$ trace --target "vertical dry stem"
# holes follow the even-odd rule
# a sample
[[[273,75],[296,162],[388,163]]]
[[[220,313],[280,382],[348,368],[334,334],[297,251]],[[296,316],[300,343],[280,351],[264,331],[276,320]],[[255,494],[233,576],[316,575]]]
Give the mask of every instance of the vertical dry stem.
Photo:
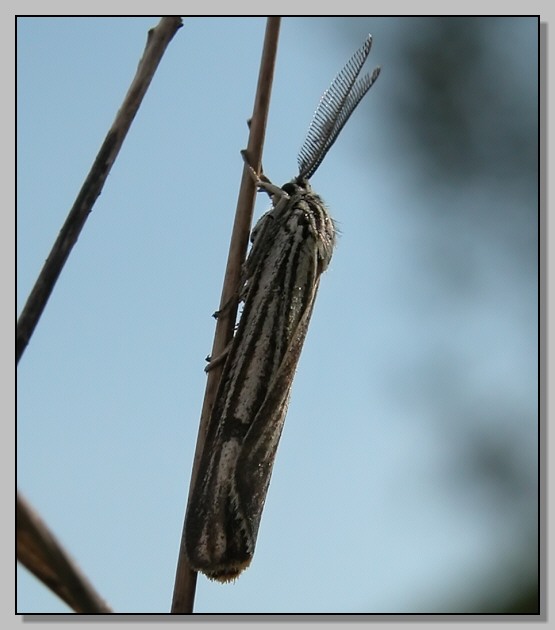
[[[233,299],[239,285],[242,265],[246,254],[256,192],[253,179],[245,165],[243,172],[237,205],[220,304],[220,308],[226,306],[217,322],[212,352],[213,357],[219,356],[232,338],[237,311],[237,306],[230,308],[226,307]],[[273,78],[280,23],[280,17],[269,17],[267,23],[264,43],[247,149],[247,155],[251,165],[258,172],[260,167]],[[193,608],[197,574],[189,567],[185,552],[184,535],[183,531],[178,560],[171,612],[175,614],[193,612]],[[196,478],[198,464],[203,449],[206,429],[220,379],[222,364],[209,371],[207,381],[190,483],[190,493]]]

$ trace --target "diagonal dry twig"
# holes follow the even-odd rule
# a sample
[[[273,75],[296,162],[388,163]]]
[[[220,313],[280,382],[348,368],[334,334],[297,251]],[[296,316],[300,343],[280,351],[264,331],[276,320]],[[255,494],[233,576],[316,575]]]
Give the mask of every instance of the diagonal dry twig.
[[[21,357],[32,335],[65,263],[104,184],[166,48],[182,24],[181,17],[163,17],[156,27],[149,31],[146,45],[134,78],[112,125],[88,174],[30,294],[18,321],[16,353],[17,363]],[[17,559],[77,612],[110,613],[110,609],[96,593],[46,526],[22,498],[18,496],[17,509]]]
[[[220,356],[232,337],[237,313],[237,304],[230,308],[239,286],[242,266],[245,259],[256,193],[254,182],[246,164],[242,177],[220,303],[221,314],[218,316],[211,356],[216,357]],[[250,122],[250,130],[247,153],[249,163],[256,171],[260,171],[261,160],[270,99],[280,26],[280,17],[268,17],[252,118]],[[197,574],[189,566],[186,558],[183,532],[178,560],[171,612],[176,614],[193,612]],[[190,483],[191,490],[196,477],[198,465],[204,444],[206,429],[220,379],[222,363],[209,371],[207,381]]]
[[[25,500],[18,493],[17,500],[17,556],[19,561],[40,580],[72,608],[76,613],[103,614],[114,612],[97,593],[38,515]]]
[[[100,194],[109,173],[167,46],[182,24],[181,17],[163,17],[157,26],[148,32],[147,43],[136,73],[124,100],[74,203],[29,296],[17,323],[16,362],[20,359],[32,335],[66,261],[88,217],[97,198]]]

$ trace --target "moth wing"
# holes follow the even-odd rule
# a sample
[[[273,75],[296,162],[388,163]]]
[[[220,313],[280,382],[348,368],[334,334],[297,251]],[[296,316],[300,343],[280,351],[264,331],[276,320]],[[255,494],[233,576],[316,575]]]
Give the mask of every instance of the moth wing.
[[[235,478],[237,493],[244,519],[250,525],[250,536],[253,541],[253,551],[271,475],[276,452],[283,427],[289,401],[294,373],[301,353],[311,316],[319,282],[318,279],[314,286],[313,296],[300,318],[288,348],[273,380],[270,384],[267,394],[250,427],[236,465]]]

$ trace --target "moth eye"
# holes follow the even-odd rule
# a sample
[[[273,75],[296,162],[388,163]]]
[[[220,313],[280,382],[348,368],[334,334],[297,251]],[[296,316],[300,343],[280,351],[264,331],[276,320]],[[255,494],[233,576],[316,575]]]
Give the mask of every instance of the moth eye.
[[[293,195],[296,191],[298,187],[294,182],[288,182],[281,187],[282,190],[289,195]]]

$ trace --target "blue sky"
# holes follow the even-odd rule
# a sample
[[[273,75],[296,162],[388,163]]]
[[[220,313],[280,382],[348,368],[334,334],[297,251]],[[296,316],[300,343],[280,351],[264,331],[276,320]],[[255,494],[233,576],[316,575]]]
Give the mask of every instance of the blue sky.
[[[280,185],[296,174],[296,156],[321,93],[369,32],[375,36],[367,70],[381,64],[382,72],[312,180],[342,231],[330,268],[324,275],[296,378],[251,567],[231,586],[198,579],[197,612],[451,612],[488,588],[509,593],[522,579],[521,567],[534,566],[537,427],[537,292],[534,191],[525,199],[488,183],[488,173],[465,182],[431,185],[420,155],[403,134],[403,88],[414,76],[411,59],[398,54],[415,23],[395,18],[284,18],[263,160],[265,173]],[[210,350],[241,171],[265,25],[263,18],[188,18],[168,48],[104,188],[73,251],[18,368],[18,485],[108,602],[117,612],[167,612],[170,606],[189,478],[205,383],[204,358]],[[154,18],[27,18],[18,20],[17,288],[19,313],[129,86]],[[491,23],[491,67],[499,85],[513,84],[515,104],[536,100],[533,69],[537,42],[534,19]],[[66,606],[18,567],[19,612],[66,612]],[[521,488],[516,501],[501,501],[493,480],[508,460]],[[502,220],[490,225],[492,204],[502,209]],[[484,224],[467,230],[468,211]],[[267,197],[259,196],[256,218],[267,208]]]

